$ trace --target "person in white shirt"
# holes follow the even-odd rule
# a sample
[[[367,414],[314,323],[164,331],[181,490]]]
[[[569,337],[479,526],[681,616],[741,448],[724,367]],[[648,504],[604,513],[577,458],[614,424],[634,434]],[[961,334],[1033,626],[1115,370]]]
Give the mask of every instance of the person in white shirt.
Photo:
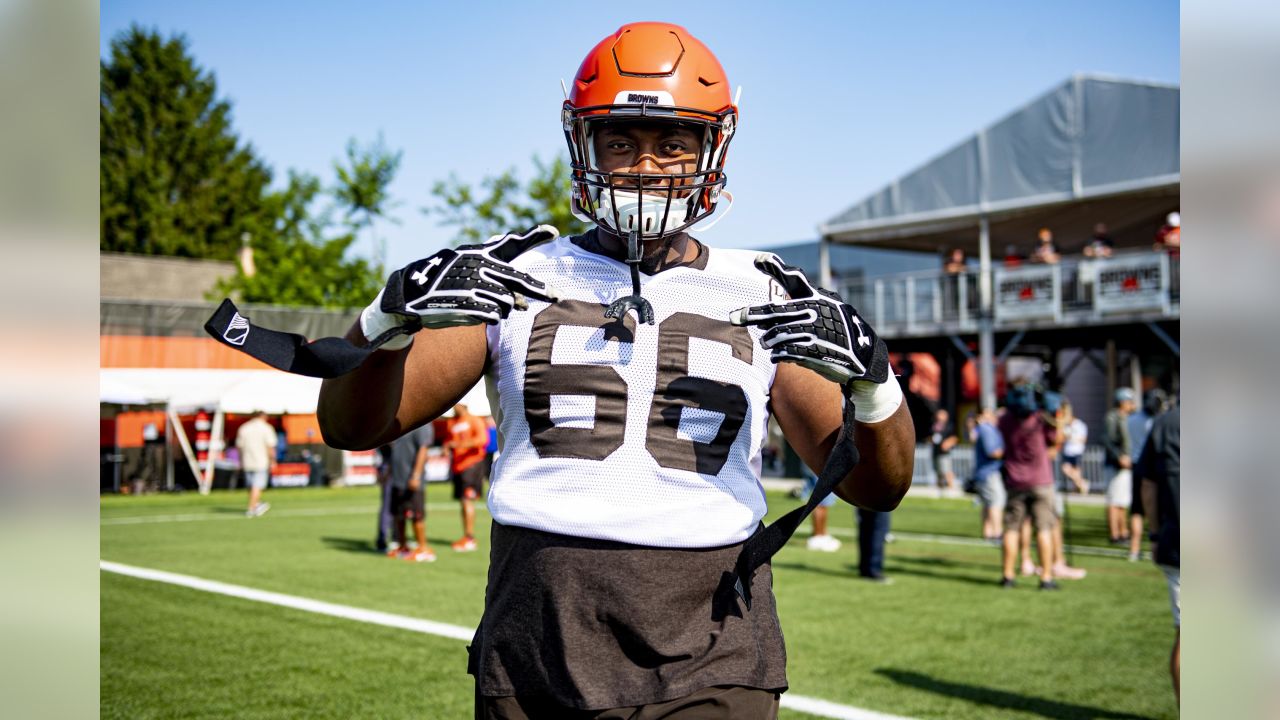
[[[240,454],[241,464],[250,493],[249,502],[246,515],[250,517],[260,516],[270,509],[270,503],[261,502],[262,492],[266,486],[274,465],[275,451],[278,442],[276,430],[267,422],[265,411],[255,411],[252,418],[241,426],[237,433],[235,444]]]
[[[1064,431],[1064,443],[1062,451],[1062,471],[1073,484],[1077,491],[1082,494],[1087,494],[1089,490],[1087,481],[1083,475],[1081,463],[1088,437],[1088,427],[1081,419],[1074,416],[1071,404],[1064,402],[1062,406],[1062,424]]]

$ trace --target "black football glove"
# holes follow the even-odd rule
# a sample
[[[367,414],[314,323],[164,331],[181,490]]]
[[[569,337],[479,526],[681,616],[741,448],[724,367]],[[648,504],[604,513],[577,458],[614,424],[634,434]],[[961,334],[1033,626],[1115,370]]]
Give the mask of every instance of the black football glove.
[[[527,297],[554,303],[561,296],[555,289],[509,265],[520,254],[557,238],[558,230],[548,225],[541,225],[522,233],[511,233],[491,238],[483,244],[462,246],[456,249],[445,249],[393,272],[375,302],[361,314],[361,325],[367,339],[372,341],[390,330],[404,326],[413,330],[485,323],[493,324],[507,317],[513,309],[528,308]],[[383,346],[392,349],[408,344],[407,338],[400,343],[393,342]]]
[[[888,348],[855,309],[843,301],[837,293],[814,287],[800,269],[786,265],[774,254],[762,253],[755,258],[756,267],[779,283],[790,299],[786,302],[738,309],[731,313],[730,320],[734,325],[757,325],[767,330],[761,338],[762,347],[771,351],[773,362],[793,362],[809,368],[838,384],[848,393],[854,380],[882,384],[889,378]]]

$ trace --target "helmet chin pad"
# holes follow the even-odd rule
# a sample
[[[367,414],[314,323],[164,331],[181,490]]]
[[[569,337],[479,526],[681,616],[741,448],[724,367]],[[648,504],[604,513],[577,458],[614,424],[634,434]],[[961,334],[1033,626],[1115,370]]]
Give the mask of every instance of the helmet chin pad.
[[[616,188],[603,188],[598,190],[598,206],[595,213],[595,221],[623,237],[635,230],[642,238],[653,239],[671,234],[687,224],[690,196],[676,197],[674,189],[665,190],[658,194],[647,194]]]

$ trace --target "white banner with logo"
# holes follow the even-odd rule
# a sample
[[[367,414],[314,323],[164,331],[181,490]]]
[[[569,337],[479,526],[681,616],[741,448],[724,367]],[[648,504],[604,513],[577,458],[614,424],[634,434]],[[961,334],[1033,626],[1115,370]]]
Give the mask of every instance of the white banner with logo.
[[[995,303],[995,319],[1054,319],[1058,317],[1061,305],[1060,300],[1061,284],[1059,280],[1060,268],[1056,265],[1038,265],[1025,267],[994,269]]]
[[[1150,255],[1107,259],[1098,262],[1094,301],[1095,309],[1100,312],[1162,309],[1166,306],[1168,295],[1165,289],[1168,274],[1166,270],[1168,257],[1165,253],[1154,253]]]

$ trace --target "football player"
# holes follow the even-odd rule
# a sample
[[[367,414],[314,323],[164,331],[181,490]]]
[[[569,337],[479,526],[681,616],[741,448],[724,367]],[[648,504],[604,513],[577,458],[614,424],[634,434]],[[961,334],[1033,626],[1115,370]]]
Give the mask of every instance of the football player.
[[[646,716],[773,718],[786,685],[784,649],[766,556],[732,598],[718,592],[767,512],[759,471],[771,413],[806,464],[817,471],[849,432],[862,461],[838,479],[835,494],[854,505],[884,511],[895,508],[911,483],[914,433],[883,343],[857,311],[772,255],[707,247],[686,232],[711,217],[726,198],[724,166],[739,114],[726,75],[714,55],[683,28],[662,22],[625,25],[593,47],[576,74],[561,113],[571,155],[574,211],[595,226],[582,236],[561,238],[548,226],[431,256],[396,272],[346,337],[353,345],[380,347],[353,372],[324,381],[318,413],[327,443],[342,448],[372,448],[439,416],[485,375],[497,393],[502,450],[493,470],[488,506],[493,519],[486,607],[469,654],[477,686],[477,718],[589,717],[606,710],[644,707]]]

